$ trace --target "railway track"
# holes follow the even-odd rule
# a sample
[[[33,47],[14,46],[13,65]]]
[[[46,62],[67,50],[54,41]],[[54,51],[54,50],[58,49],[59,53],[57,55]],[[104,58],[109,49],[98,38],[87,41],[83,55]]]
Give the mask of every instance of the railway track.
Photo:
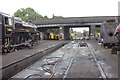
[[[98,68],[101,74],[101,78],[104,78],[102,79],[107,80],[107,77],[101,65],[94,54],[95,53],[91,51],[88,45],[88,48],[90,52],[91,53],[93,58],[94,58],[94,62],[95,61]]]
[[[93,58],[96,63],[97,66],[100,72],[101,76],[100,78],[104,79],[102,80],[107,80],[107,77],[101,65],[94,54],[94,53],[89,47],[87,44],[87,41],[85,40],[82,40],[78,41],[77,49],[74,53],[71,60],[70,61],[66,70],[64,73],[63,80],[65,80],[65,79],[67,76],[68,72],[72,65],[75,59],[75,55],[76,55],[80,47],[87,47]]]
[[[68,63],[66,68],[63,72],[62,80],[64,80],[69,77],[66,76],[69,74],[69,71],[72,66],[75,59],[76,54],[77,56],[78,51],[81,47],[85,47],[88,48],[89,52],[90,52],[91,56],[94,60],[96,65],[97,65],[98,71],[99,69],[100,75],[100,76],[102,76],[97,78],[102,78],[103,80],[107,80],[107,77],[102,67],[101,66],[101,65],[94,54],[94,53],[90,48],[88,44],[87,46],[87,41],[86,40],[82,40],[78,41],[76,44],[75,42],[76,46],[76,49],[74,51],[73,56],[72,54],[70,61],[69,59],[69,63]],[[49,57],[45,58],[46,62],[45,64],[39,65],[42,67],[43,71],[49,73],[50,74],[47,78],[47,80],[49,80],[56,77],[54,77],[55,75],[56,72],[57,74],[57,70],[56,69],[61,62],[64,61],[64,58],[66,55],[65,51],[62,55],[63,56]],[[37,76],[37,78],[38,76],[40,80],[41,79],[45,77],[41,74],[33,74],[28,76],[23,80],[29,80],[29,78],[32,78]],[[72,46],[68,47],[67,46],[66,50],[69,50],[74,47]],[[52,67],[53,68],[49,68],[46,66],[51,65]],[[52,59],[56,59],[55,60],[51,62]],[[72,41],[71,43],[68,43],[72,45]]]
[[[64,80],[65,80],[66,77],[70,68],[71,67],[73,62],[74,62],[75,56],[76,55],[79,48],[80,47],[87,47],[89,51],[94,59],[94,61],[95,61],[98,68],[101,74],[101,78],[104,80],[107,80],[107,77],[105,73],[104,72],[104,71],[99,62],[94,54],[94,53],[89,47],[87,44],[87,41],[85,40],[80,40],[78,43],[78,48],[74,53],[72,58],[64,74],[63,79]]]
[[[94,53],[87,44],[87,47],[89,50],[91,54],[94,59],[94,61],[95,61],[98,68],[101,74],[101,78],[103,78],[103,80],[107,80],[107,77],[101,65],[97,59]],[[85,43],[88,43],[86,41],[85,39]]]
[[[66,77],[70,68],[71,67],[73,62],[75,58],[74,58],[78,50],[78,48],[77,49],[74,53],[71,60],[70,61],[66,70],[63,77],[63,80],[65,80]],[[77,48],[78,47],[79,47],[80,42],[79,44],[78,42]]]

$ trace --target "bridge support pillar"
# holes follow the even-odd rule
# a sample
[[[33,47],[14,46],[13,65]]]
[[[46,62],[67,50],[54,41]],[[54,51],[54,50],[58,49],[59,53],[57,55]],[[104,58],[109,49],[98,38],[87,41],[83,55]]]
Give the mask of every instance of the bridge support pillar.
[[[47,28],[43,33],[43,39],[46,40],[47,40],[47,36],[48,36],[47,32]]]
[[[39,28],[41,29],[37,29],[41,32],[41,39],[42,39],[46,40],[48,35],[47,34],[47,28]]]
[[[70,38],[69,28],[67,27],[62,27],[64,26],[60,27],[60,31],[59,29],[60,35],[62,32],[62,40],[69,40]]]
[[[89,39],[96,38],[95,31],[95,25],[91,25],[89,29]]]

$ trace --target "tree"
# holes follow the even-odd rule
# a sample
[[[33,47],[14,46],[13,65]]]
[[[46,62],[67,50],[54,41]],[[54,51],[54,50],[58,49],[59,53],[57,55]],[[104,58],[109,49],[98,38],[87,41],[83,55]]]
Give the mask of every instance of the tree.
[[[83,30],[83,35],[88,35],[89,33],[89,31]]]
[[[59,34],[59,28],[55,28],[51,29],[48,29],[48,33],[52,33]]]
[[[70,29],[70,33],[73,33],[73,29],[71,27]]]
[[[96,33],[100,33],[100,28],[96,28],[95,31]]]
[[[52,18],[54,19],[63,18],[62,16],[55,16],[54,13]]]
[[[43,16],[41,15],[33,9],[29,7],[25,9],[24,8],[18,9],[14,14],[15,17],[19,17],[23,20],[39,20],[43,18]]]
[[[46,16],[44,16],[43,19],[50,19]]]

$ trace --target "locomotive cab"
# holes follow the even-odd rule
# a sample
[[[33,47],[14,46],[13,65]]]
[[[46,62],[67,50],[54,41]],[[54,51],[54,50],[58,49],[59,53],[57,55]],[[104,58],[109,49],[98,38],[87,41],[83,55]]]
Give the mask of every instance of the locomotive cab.
[[[14,22],[12,17],[10,15],[2,13],[0,13],[0,21],[1,25],[0,23],[1,29],[3,31],[0,31],[2,35],[0,35],[1,40],[2,44],[1,42],[1,48],[2,52],[7,52],[7,49],[9,45],[10,39],[11,33],[12,35],[13,27],[13,22]]]
[[[14,29],[17,29],[22,28],[22,22],[21,18],[15,17],[14,18]]]

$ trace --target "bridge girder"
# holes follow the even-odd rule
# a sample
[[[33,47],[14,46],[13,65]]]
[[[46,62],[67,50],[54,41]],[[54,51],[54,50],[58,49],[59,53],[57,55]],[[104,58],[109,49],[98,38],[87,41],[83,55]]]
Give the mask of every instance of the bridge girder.
[[[102,23],[106,21],[113,20],[117,20],[118,18],[118,16],[101,16],[97,17],[74,17],[66,18],[52,19],[45,19],[32,21],[32,23],[38,25],[42,25],[55,24],[71,24],[84,23]]]
[[[53,24],[41,25],[37,25],[38,29],[40,26],[41,28],[44,27],[49,27],[47,28],[52,27],[57,27],[61,26],[68,27],[81,27],[93,25],[101,25],[103,23],[80,23],[74,24],[76,23],[72,23],[70,24]]]

